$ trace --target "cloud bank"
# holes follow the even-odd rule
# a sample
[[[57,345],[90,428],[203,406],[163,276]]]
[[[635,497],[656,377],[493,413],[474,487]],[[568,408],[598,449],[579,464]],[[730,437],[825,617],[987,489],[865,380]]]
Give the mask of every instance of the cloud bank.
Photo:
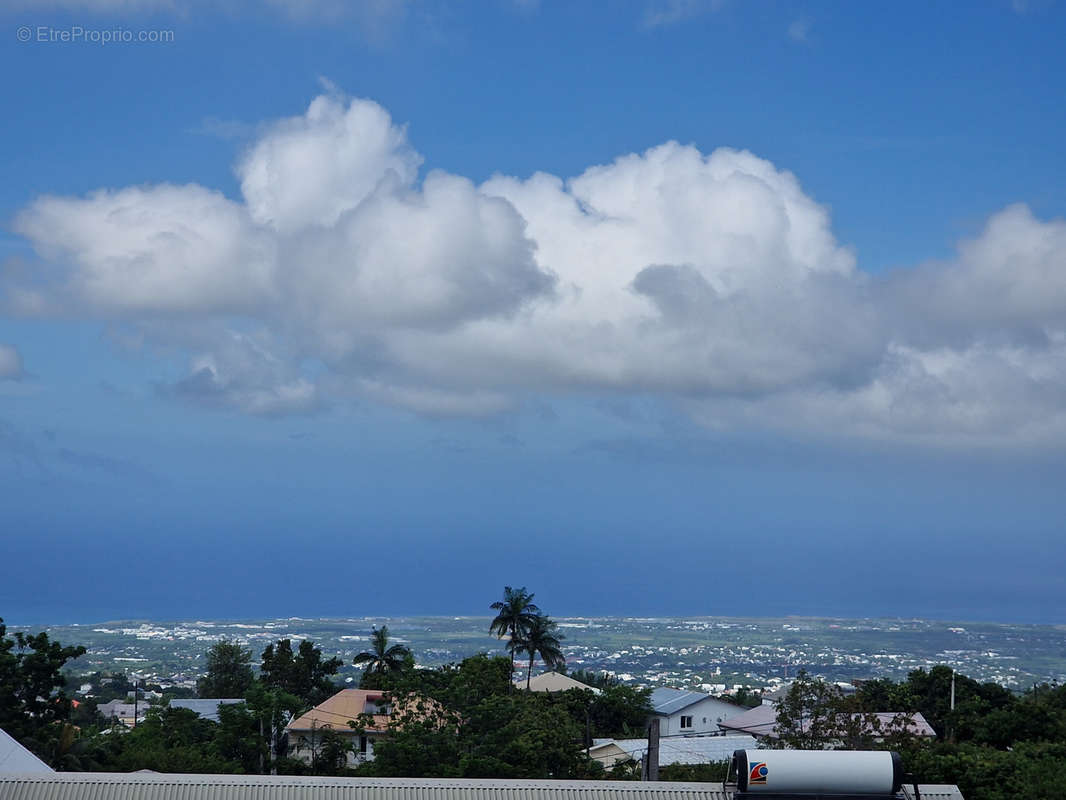
[[[524,179],[498,175],[478,186],[464,177],[432,169],[421,178],[422,158],[383,107],[333,91],[314,99],[304,114],[269,124],[236,165],[242,196],[235,200],[202,185],[160,185],[101,190],[82,197],[40,197],[16,217],[15,226],[41,256],[35,275],[9,276],[3,290],[9,313],[90,318],[124,323],[150,341],[187,353],[188,372],[160,391],[197,402],[262,414],[300,413],[358,396],[428,414],[492,414],[514,407],[533,394],[652,395],[672,400],[705,425],[938,442],[1031,444],[1066,442],[1066,221],[1038,219],[1022,204],[1002,209],[951,260],[875,276],[860,270],[854,253],[835,239],[826,210],[806,194],[795,176],[746,151],[722,148],[708,154],[672,141],[565,179],[541,172]]]

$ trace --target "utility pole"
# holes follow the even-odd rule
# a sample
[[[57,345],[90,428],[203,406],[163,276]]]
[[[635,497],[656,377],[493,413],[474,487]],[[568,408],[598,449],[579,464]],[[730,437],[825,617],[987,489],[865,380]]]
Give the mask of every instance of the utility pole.
[[[646,767],[646,781],[659,781],[659,750],[660,728],[660,720],[656,717],[651,720],[648,725],[648,743],[646,759],[645,763]]]
[[[135,677],[133,684],[134,701],[135,711],[134,716],[133,727],[136,728],[138,719],[138,700],[139,694],[137,684],[137,680]]]
[[[954,742],[955,738],[954,723],[954,714],[956,702],[956,671],[952,668],[952,674],[950,696],[950,708],[952,724],[949,733],[949,741]]]

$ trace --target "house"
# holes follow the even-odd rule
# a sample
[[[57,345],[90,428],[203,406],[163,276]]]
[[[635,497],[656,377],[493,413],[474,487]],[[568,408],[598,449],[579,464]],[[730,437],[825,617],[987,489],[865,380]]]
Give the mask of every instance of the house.
[[[333,731],[345,738],[352,747],[347,760],[351,767],[373,759],[373,740],[386,734],[391,710],[382,691],[354,689],[344,689],[289,723],[287,729],[289,736],[289,755],[309,763],[314,759],[322,740],[321,731],[325,729]],[[361,715],[370,715],[373,722],[359,734],[348,722],[358,723]]]
[[[134,726],[136,715],[136,722],[143,722],[150,706],[147,702],[133,703],[120,700],[113,700],[98,706],[98,712],[109,721],[116,720],[127,726]]]
[[[202,718],[214,722],[219,722],[219,706],[237,704],[246,702],[243,698],[223,698],[219,699],[174,699],[170,701],[170,708],[174,709],[181,708],[193,711]]]
[[[776,707],[769,705],[759,705],[741,714],[725,720],[717,725],[721,730],[727,732],[745,733],[755,736],[765,737],[773,739],[779,737],[776,730],[777,712]],[[881,727],[887,727],[897,722],[902,717],[906,722],[906,729],[915,736],[934,738],[936,734],[921,713],[907,714],[903,712],[879,712],[875,714]],[[810,725],[804,725],[805,730]]]
[[[790,681],[780,685],[774,690],[764,692],[761,697],[761,701],[763,705],[773,705],[785,699],[792,687],[794,682]],[[847,682],[838,682],[830,683],[831,686],[835,686],[842,696],[849,696],[855,694],[857,690],[855,685]]]
[[[675,764],[703,764],[730,760],[737,749],[757,749],[757,743],[753,736],[742,735],[718,735],[668,738],[660,738],[659,755],[659,765],[664,766]],[[646,739],[597,739],[589,750],[589,756],[609,769],[617,763],[629,760],[640,762],[647,751],[648,743]]]
[[[53,769],[45,763],[2,729],[0,729],[0,775],[7,774],[53,773]],[[0,796],[7,797],[1,790]]]
[[[662,782],[391,778],[347,778],[310,776],[132,773],[57,773],[25,775],[0,775],[0,796],[7,800],[82,800],[99,797],[120,798],[127,800],[322,800],[328,798],[358,798],[362,800],[556,800],[562,797],[572,800],[732,800],[732,793],[720,783],[676,783]],[[949,785],[918,785],[923,800],[964,800],[957,787]],[[912,799],[909,788],[904,786],[904,798]]]
[[[718,723],[741,712],[743,709],[735,704],[698,691],[661,687],[653,690],[650,699],[653,717],[660,718],[660,737],[715,733],[719,732]]]
[[[589,690],[598,695],[601,690],[578,681],[566,675],[552,671],[539,674],[529,681],[529,691],[548,692],[553,693],[567,691],[571,689]],[[516,687],[526,688],[526,679],[515,680]]]

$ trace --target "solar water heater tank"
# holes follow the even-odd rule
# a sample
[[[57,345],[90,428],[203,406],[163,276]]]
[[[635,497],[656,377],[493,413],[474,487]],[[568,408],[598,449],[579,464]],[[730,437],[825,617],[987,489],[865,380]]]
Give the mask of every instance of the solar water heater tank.
[[[810,751],[788,750],[738,750],[734,752],[732,768],[737,775],[737,793],[750,796],[775,795],[803,796],[808,795],[892,797],[901,790],[904,777],[900,755],[889,751]]]

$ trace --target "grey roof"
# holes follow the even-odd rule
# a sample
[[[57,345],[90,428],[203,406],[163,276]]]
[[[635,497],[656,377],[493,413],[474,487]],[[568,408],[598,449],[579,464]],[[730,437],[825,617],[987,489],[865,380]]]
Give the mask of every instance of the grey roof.
[[[137,703],[127,702],[120,700],[114,700],[99,705],[97,710],[107,718],[115,717],[126,718],[133,718],[136,709],[137,717],[143,717],[151,706],[147,701]]]
[[[0,729],[0,774],[9,773],[54,773],[51,768],[2,729]]]
[[[0,776],[0,796],[7,800],[188,800],[365,800],[729,800],[720,784],[606,781],[548,781],[469,779],[341,778],[304,776],[78,773],[54,773],[50,775]]]
[[[736,716],[728,718],[717,724],[721,730],[738,731],[776,739],[776,725],[778,710],[772,705],[760,705]],[[889,726],[899,716],[909,717],[908,729],[913,734],[926,737],[935,737],[935,733],[922,714],[918,712],[911,714],[903,712],[876,712],[875,715],[882,726]],[[809,720],[802,727],[809,728]]]
[[[140,773],[53,773],[49,775],[0,775],[0,796],[7,800],[227,800],[732,800],[721,784],[699,783],[600,781],[547,781],[468,779],[338,778],[303,776],[227,775]],[[955,785],[920,785],[921,796],[927,800],[964,800]]]
[[[174,699],[170,701],[170,708],[182,708],[192,710],[202,718],[218,723],[218,707],[223,704],[228,705],[246,702],[243,698],[223,698],[221,699]]]
[[[695,703],[713,697],[707,693],[664,687],[659,687],[652,691],[650,700],[653,711],[657,714],[669,715]]]
[[[659,765],[684,764],[703,764],[730,760],[736,750],[757,748],[756,738],[748,735],[727,735],[721,736],[665,737],[660,739]],[[615,744],[630,755],[634,760],[638,760],[647,750],[648,743],[646,739],[606,740]]]

